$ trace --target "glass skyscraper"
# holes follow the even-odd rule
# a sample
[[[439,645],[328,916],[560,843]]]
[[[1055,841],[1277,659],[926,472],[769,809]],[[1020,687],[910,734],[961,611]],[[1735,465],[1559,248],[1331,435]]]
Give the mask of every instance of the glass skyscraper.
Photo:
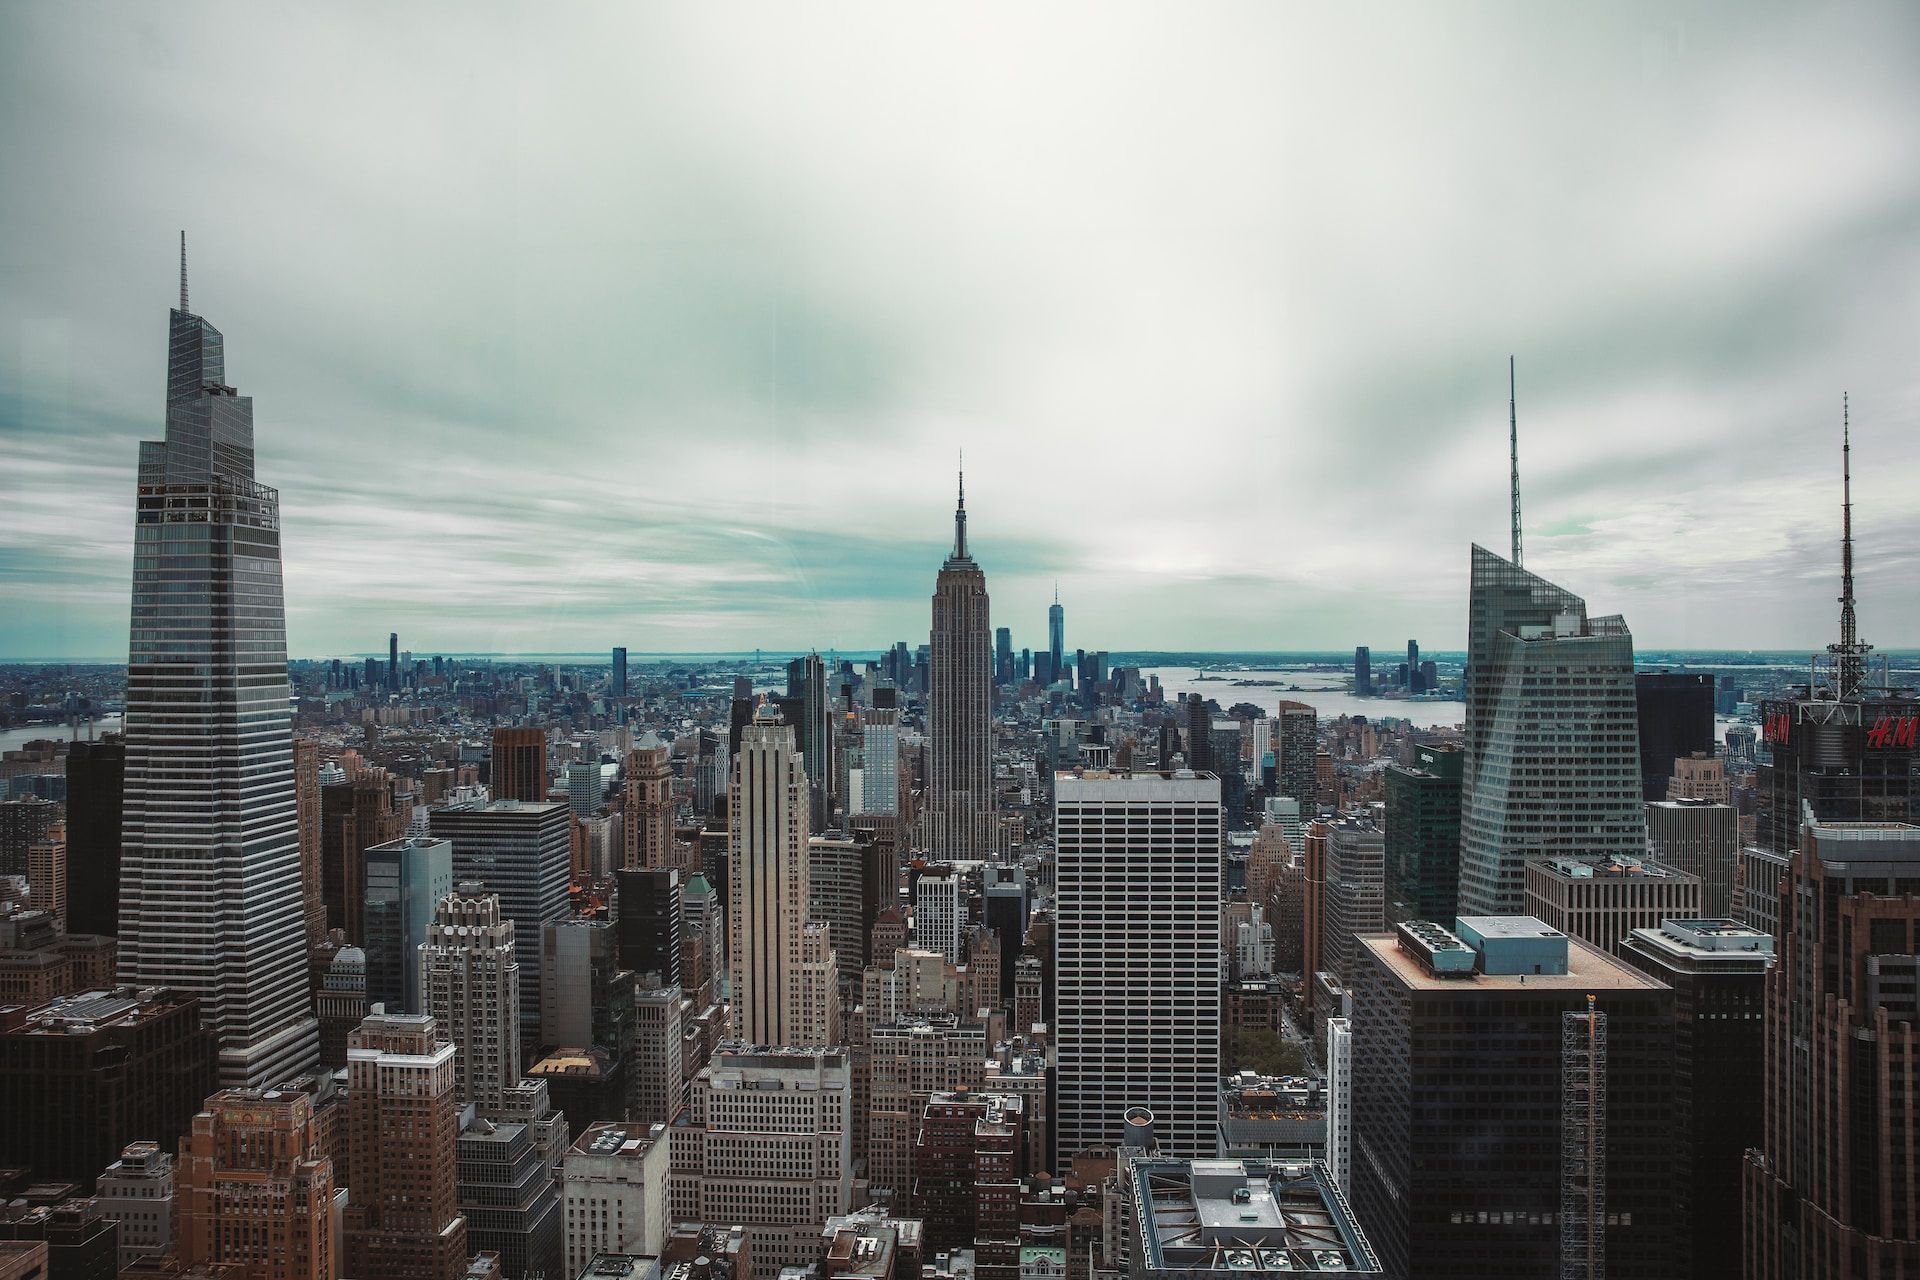
[[[305,969],[302,893],[281,570],[278,494],[255,481],[252,401],[225,382],[222,333],[187,309],[183,264],[182,306],[171,312],[164,441],[142,441],[139,458],[127,700],[119,975],[125,983],[178,987],[200,995],[202,1019],[218,1038],[222,1087],[277,1084],[318,1064],[318,1036]]]
[[[1646,852],[1631,634],[1620,616],[1588,618],[1583,599],[1476,545],[1472,549],[1465,755],[1462,787],[1459,912],[1464,915],[1512,915],[1524,911],[1523,866],[1526,860],[1559,854],[1644,856]]]

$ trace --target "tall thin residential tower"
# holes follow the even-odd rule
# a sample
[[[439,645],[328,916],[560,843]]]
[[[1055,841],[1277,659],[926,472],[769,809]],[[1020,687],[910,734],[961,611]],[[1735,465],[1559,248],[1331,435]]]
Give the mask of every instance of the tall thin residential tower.
[[[928,772],[924,813],[924,841],[931,854],[946,860],[977,860],[995,857],[1001,845],[992,789],[992,666],[989,603],[984,573],[967,551],[963,474],[955,515],[955,547],[940,569],[933,598],[929,651]]]
[[[223,335],[188,308],[183,234],[181,306],[171,312],[164,441],[142,441],[139,457],[127,701],[119,972],[124,983],[179,987],[200,995],[202,1017],[220,1043],[219,1078],[223,1088],[282,1082],[318,1064],[319,1046],[305,968],[301,870],[286,652],[277,491],[255,482],[252,402],[225,382]]]

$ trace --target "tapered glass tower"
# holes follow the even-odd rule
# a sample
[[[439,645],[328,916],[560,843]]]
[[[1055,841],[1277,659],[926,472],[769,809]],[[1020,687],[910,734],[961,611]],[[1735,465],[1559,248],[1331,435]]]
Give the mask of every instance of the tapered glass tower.
[[[121,981],[186,989],[200,995],[203,1021],[218,1037],[222,1087],[261,1086],[283,1081],[318,1064],[318,1034],[305,973],[300,857],[287,667],[277,491],[255,482],[252,403],[225,382],[222,334],[188,308],[183,245],[181,306],[171,312],[164,441],[142,441],[139,458],[127,702],[119,961]]]
[[[963,481],[955,512],[955,547],[940,569],[932,602],[929,652],[928,773],[924,811],[924,846],[941,859],[968,860],[995,858],[1001,845],[992,789],[992,655],[988,597],[984,572],[968,553]]]
[[[1465,750],[1461,810],[1459,910],[1464,915],[1510,915],[1524,910],[1524,861],[1557,854],[1645,856],[1646,840],[1638,754],[1638,728],[1631,633],[1620,616],[1588,617],[1583,599],[1476,545],[1472,550]]]

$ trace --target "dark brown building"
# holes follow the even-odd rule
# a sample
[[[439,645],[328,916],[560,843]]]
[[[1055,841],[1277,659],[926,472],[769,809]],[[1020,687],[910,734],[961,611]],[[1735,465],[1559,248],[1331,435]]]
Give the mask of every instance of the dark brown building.
[[[924,1107],[913,1157],[913,1211],[924,1223],[926,1248],[934,1252],[973,1248],[978,1280],[1018,1280],[1023,1166],[1026,1130],[1022,1102],[1017,1096],[961,1091],[932,1093]]]
[[[532,803],[545,802],[549,784],[546,762],[547,746],[545,730],[540,728],[503,728],[494,729],[492,740],[491,789],[494,799],[509,799]]]
[[[121,987],[58,999],[35,1008],[0,1007],[0,1138],[0,1166],[26,1166],[40,1179],[61,1178],[89,1189],[130,1139],[141,1138],[172,1148],[215,1085],[216,1044],[211,1033],[200,1026],[198,997],[176,990]]]
[[[394,807],[390,774],[385,768],[363,766],[352,778],[321,787],[320,799],[322,892],[328,928],[343,930],[350,945],[363,946],[366,884],[366,851],[373,846],[397,840],[406,835],[406,823]]]
[[[118,921],[125,742],[116,735],[99,741],[73,743],[66,758],[67,786],[66,810],[68,873],[68,905],[67,926],[69,933],[118,936]]]
[[[1751,1280],[1893,1277],[1920,1274],[1920,1182],[1914,1161],[1920,1145],[1920,1023],[1920,827],[1903,823],[1806,821],[1780,890],[1778,960],[1766,988],[1764,1137],[1745,1167],[1746,1275]]]

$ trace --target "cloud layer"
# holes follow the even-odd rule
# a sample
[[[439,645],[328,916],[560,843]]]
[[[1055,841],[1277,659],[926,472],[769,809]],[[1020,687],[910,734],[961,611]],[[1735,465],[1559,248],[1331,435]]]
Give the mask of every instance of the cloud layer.
[[[1834,631],[1840,391],[1853,392],[1862,630],[1886,646],[1920,637],[1920,169],[1920,12],[1908,5],[1510,5],[1469,6],[629,6],[496,9],[12,5],[0,25],[0,656],[124,654],[136,440],[158,434],[175,229],[189,227],[195,307],[227,333],[230,379],[256,398],[261,478],[283,492],[291,648],[300,655],[378,650],[392,628],[417,650],[868,648],[925,635],[931,579],[949,537],[954,461],[966,450],[971,541],[1017,644],[1044,643],[1044,608],[1059,580],[1073,642],[1096,647],[1301,648],[1463,639],[1468,542],[1505,545],[1506,354],[1517,354],[1529,566],[1627,618],[1644,646],[1811,647]]]

